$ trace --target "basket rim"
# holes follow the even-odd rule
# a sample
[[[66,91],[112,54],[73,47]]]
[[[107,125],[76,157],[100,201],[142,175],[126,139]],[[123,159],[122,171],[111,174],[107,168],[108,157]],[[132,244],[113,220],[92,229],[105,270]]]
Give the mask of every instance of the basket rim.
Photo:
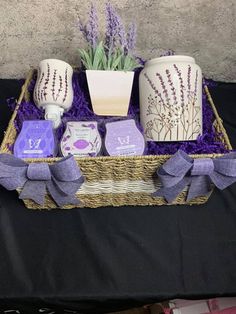
[[[95,161],[93,160],[102,161],[109,161],[114,160],[118,161],[133,160],[149,160],[164,159],[168,159],[172,157],[174,155],[145,155],[141,156],[106,156],[86,157],[78,157],[74,156],[75,160],[79,162],[80,161]],[[58,157],[38,158],[23,158],[22,160],[26,161],[27,162],[43,162],[46,160],[51,163],[52,162],[56,162],[66,157],[61,156],[63,157]],[[210,154],[189,154],[187,155],[193,158],[203,158],[201,157],[208,158],[215,158],[220,157],[224,155],[223,153],[214,153]]]

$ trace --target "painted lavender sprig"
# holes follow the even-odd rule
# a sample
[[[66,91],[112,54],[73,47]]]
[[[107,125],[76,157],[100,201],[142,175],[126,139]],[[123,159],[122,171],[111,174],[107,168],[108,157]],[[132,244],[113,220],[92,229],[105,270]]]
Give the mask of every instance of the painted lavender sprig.
[[[170,72],[167,68],[166,71],[166,72],[168,83],[170,87],[172,96],[173,96],[173,104],[175,109],[179,110],[179,107],[176,107],[178,103],[177,98],[176,90],[173,82],[171,76]],[[170,101],[170,98],[168,98],[168,101]],[[169,109],[171,109],[170,106]]]
[[[175,70],[176,70],[180,84],[180,93],[181,103],[181,107],[184,108],[184,84],[182,76],[182,72],[181,71],[177,66],[175,63],[174,66],[173,64]]]
[[[158,97],[160,98],[161,103],[165,110],[166,105],[163,99],[161,94],[158,90],[153,82],[147,74],[148,73],[144,73],[144,77],[145,77],[150,86]]]
[[[49,82],[50,74],[50,67],[48,63],[47,64],[47,75],[44,82],[44,85],[41,91],[41,100],[43,100],[43,96],[45,101],[46,101],[47,91]]]
[[[158,78],[160,82],[162,89],[162,91],[165,97],[166,101],[167,108],[168,107],[170,107],[170,100],[167,88],[166,87],[165,83],[160,73],[156,73],[156,75]]]
[[[174,107],[175,106],[172,106],[163,100],[162,95],[163,94],[159,91],[154,83],[147,74],[148,73],[144,73],[144,76],[151,87],[159,99],[159,101],[155,101],[155,104],[152,100],[152,97],[149,98],[148,115],[154,114],[156,117],[154,122],[152,126],[152,131],[156,132],[158,134],[158,138],[159,138],[162,131],[164,131],[164,140],[167,137],[168,133],[171,139],[172,135],[172,129],[175,123],[174,114],[175,116]],[[162,90],[165,89],[165,84],[163,78],[157,74],[157,76],[161,82]],[[149,133],[148,138],[152,133],[149,124]],[[169,102],[168,92],[166,96],[168,100]],[[160,108],[160,110],[158,110],[158,105]],[[162,109],[163,107],[163,111],[162,113]]]
[[[196,70],[195,80],[194,87],[194,101],[196,101],[197,97],[197,92],[198,78],[198,70]]]
[[[60,95],[60,93],[63,89],[62,90],[63,84],[62,77],[63,76],[59,75],[59,87],[56,97],[56,101],[57,101]]]
[[[53,99],[55,102],[55,87],[56,83],[57,69],[55,69],[53,73],[52,86],[52,90],[51,88]]]
[[[196,117],[198,112],[198,107],[195,106],[195,105],[197,101],[197,93],[198,77],[198,70],[196,70],[195,80],[194,85],[194,100],[192,106],[192,138],[195,133],[199,134],[200,124],[198,129],[198,125],[199,121],[195,119],[197,118]],[[194,126],[194,122],[195,124],[195,129]],[[196,128],[197,125],[197,130]]]
[[[183,138],[187,132],[186,122],[189,124],[189,116],[187,121],[184,120],[186,120],[185,118],[184,111],[189,112],[188,104],[185,103],[185,96],[184,92],[185,88],[181,70],[180,70],[176,64],[173,64],[174,68],[178,76],[179,81],[180,85],[180,95],[181,113],[180,118],[182,126],[183,126]],[[190,83],[190,77],[186,79],[188,80],[187,84],[191,84]],[[190,76],[191,74],[191,69],[190,67],[190,71],[188,67],[188,72]],[[189,95],[189,92],[186,93]]]
[[[64,103],[67,97],[68,93],[68,69],[66,69],[65,72],[65,89],[64,96],[62,102]]]
[[[175,51],[170,49],[168,49],[168,50],[161,54],[160,57],[166,56],[170,56],[175,55]]]
[[[39,96],[41,96],[40,91],[40,87],[43,81],[45,74],[43,71],[41,74],[41,79],[40,77],[39,83],[37,89],[38,87],[37,94],[37,98],[39,102],[40,98],[42,101],[42,97]]]
[[[188,97],[189,97],[191,90],[191,67],[192,66],[188,65],[187,79],[188,93]]]

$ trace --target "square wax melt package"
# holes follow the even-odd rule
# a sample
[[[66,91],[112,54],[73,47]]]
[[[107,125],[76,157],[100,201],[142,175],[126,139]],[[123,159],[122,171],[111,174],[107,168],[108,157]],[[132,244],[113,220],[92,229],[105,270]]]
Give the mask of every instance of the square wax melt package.
[[[52,125],[52,121],[42,120],[29,120],[23,122],[22,128],[15,142],[14,147],[14,155],[19,158],[42,158],[51,157],[55,156],[57,152],[54,134]]]

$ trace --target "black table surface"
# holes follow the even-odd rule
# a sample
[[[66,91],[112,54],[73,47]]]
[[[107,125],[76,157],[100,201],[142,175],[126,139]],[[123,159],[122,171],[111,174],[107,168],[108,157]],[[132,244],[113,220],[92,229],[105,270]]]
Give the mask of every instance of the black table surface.
[[[0,187],[0,310],[15,310],[8,313],[35,313],[101,313],[177,297],[188,298],[201,298],[236,295],[236,184],[223,191],[215,190],[207,204],[194,206],[129,207],[43,211],[29,211],[17,197],[17,193],[7,191]],[[229,135],[232,145],[236,148],[236,84],[219,83],[217,87],[211,89],[213,98]],[[14,80],[0,80],[0,132],[1,138],[11,115],[6,103],[6,98],[19,96],[21,82]]]

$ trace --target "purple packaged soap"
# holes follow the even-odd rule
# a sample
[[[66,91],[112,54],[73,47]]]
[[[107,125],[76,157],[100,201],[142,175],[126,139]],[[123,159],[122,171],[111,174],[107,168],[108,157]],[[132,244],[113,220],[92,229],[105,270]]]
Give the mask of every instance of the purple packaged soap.
[[[145,150],[145,142],[144,138],[142,134],[139,130],[136,125],[135,120],[131,119],[127,120],[124,120],[107,123],[106,124],[105,148],[109,156],[124,156],[139,155],[143,155]]]
[[[22,128],[20,133],[17,138],[14,145],[14,155],[19,158],[43,158],[55,156],[56,148],[52,121],[46,120],[29,120],[23,122]]]

